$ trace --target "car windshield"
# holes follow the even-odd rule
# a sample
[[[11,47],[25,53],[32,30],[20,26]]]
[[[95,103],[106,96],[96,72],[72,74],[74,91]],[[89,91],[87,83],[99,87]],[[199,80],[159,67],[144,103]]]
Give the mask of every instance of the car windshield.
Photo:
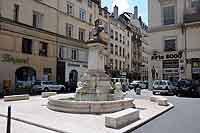
[[[160,81],[160,83],[158,84],[162,85],[166,85],[166,82],[164,81]]]
[[[46,81],[44,82],[43,83],[43,84],[50,85],[56,85],[58,83],[51,81]]]
[[[41,82],[38,81],[33,84],[35,85],[41,85]]]
[[[192,85],[192,81],[188,80],[182,80],[178,82],[178,85],[181,87],[188,87]]]
[[[156,81],[155,80],[154,85],[159,85],[159,81]]]

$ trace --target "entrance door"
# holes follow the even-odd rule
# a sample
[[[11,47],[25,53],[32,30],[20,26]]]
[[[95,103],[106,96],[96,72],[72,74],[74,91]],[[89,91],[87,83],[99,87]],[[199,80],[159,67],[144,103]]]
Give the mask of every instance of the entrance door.
[[[62,84],[66,83],[65,82],[65,62],[58,61],[57,64],[57,83]]]
[[[78,72],[76,70],[72,70],[69,75],[69,81],[72,82],[77,82],[78,80]]]
[[[17,69],[15,73],[16,81],[15,80],[16,84],[16,91],[15,93],[28,93],[31,91],[29,90],[33,83],[36,79],[36,72],[33,68],[29,67],[22,67],[18,69]]]
[[[78,72],[76,70],[72,70],[69,74],[69,78],[70,90],[71,92],[75,92],[77,87],[78,77]]]

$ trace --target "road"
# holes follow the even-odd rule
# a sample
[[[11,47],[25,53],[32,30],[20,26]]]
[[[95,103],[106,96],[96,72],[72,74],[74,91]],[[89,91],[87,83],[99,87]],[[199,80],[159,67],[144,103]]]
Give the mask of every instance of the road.
[[[171,96],[172,97],[168,97],[169,101],[175,105],[175,107],[171,110],[146,124],[132,132],[133,133],[200,133],[200,98],[185,98],[181,97]],[[146,92],[145,95],[148,95]]]

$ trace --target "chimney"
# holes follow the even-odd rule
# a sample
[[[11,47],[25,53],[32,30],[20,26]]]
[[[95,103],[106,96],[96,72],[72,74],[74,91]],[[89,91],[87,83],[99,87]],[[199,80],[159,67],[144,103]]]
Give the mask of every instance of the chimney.
[[[114,9],[113,13],[114,11],[113,15],[114,13],[114,18],[117,19],[118,17],[118,6],[117,7],[115,4]]]
[[[134,14],[136,20],[138,17],[138,7],[136,5],[134,8]]]

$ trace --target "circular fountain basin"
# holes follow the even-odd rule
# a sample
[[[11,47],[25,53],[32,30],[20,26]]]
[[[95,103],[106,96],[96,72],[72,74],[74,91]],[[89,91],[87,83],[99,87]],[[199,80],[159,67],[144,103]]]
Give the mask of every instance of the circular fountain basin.
[[[134,99],[126,98],[121,100],[107,101],[75,101],[74,99],[74,95],[70,94],[62,94],[58,95],[52,96],[48,98],[48,103],[47,107],[52,110],[61,112],[72,113],[82,113],[89,114],[106,113],[110,113],[122,110],[129,108],[133,108],[135,107],[134,102],[133,104]]]

